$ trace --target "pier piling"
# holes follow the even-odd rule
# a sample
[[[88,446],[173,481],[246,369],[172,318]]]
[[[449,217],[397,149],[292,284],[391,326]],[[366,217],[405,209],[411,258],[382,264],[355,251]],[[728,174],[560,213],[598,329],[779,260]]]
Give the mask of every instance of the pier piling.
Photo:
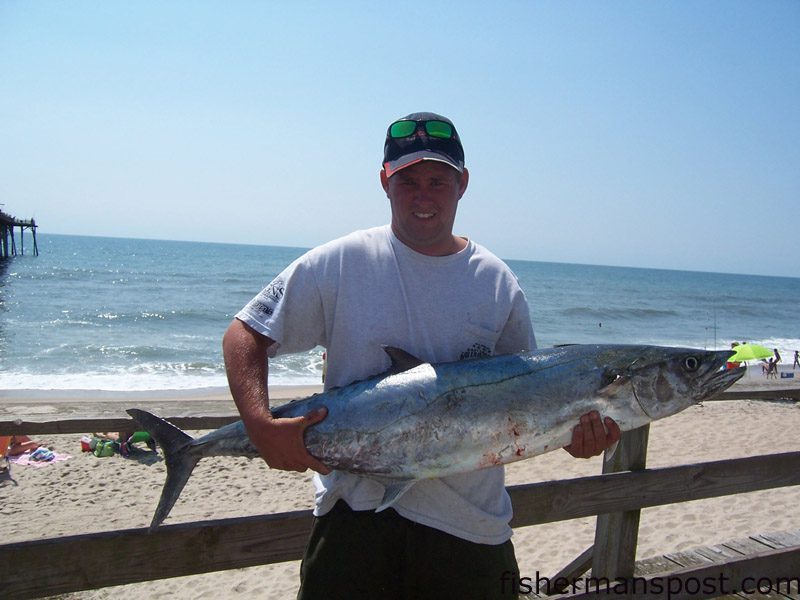
[[[14,232],[14,227],[19,227],[20,239],[20,254],[24,254],[24,233],[25,229],[30,229],[32,234],[33,244],[33,253],[35,257],[39,255],[36,237],[36,230],[37,226],[34,219],[26,220],[18,219],[0,210],[0,258],[7,258],[18,255],[17,250]]]

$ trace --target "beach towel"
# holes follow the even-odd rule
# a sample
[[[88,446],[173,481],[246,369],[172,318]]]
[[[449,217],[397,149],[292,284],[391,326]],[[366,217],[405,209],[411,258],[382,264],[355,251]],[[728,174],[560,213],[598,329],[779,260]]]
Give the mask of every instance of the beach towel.
[[[51,460],[43,461],[38,461],[33,459],[31,454],[23,454],[9,457],[9,461],[17,465],[24,466],[43,467],[51,464],[57,462],[65,461],[71,458],[71,455],[58,453],[53,451],[53,457]]]

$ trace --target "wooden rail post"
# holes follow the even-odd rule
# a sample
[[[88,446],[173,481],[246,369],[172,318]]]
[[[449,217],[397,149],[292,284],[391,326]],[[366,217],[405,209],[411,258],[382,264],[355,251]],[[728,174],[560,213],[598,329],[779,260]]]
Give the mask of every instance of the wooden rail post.
[[[599,514],[597,520],[592,565],[592,577],[607,577],[611,579],[619,577],[633,577],[634,571],[640,514],[640,509],[618,513]],[[640,471],[645,469],[649,429],[649,424],[640,428],[623,433],[614,455],[603,462],[603,474],[624,471]]]

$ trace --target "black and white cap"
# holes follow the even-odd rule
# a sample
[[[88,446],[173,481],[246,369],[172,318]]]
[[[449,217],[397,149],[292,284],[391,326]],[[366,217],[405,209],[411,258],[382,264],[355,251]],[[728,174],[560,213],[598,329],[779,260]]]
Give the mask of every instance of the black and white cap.
[[[424,160],[431,160],[446,163],[458,171],[463,173],[464,165],[464,151],[459,137],[454,125],[449,119],[435,113],[423,112],[413,113],[394,121],[392,125],[400,121],[413,121],[419,123],[430,121],[440,121],[449,124],[452,128],[452,136],[447,138],[428,136],[425,127],[418,126],[412,135],[405,137],[392,137],[391,132],[391,125],[387,133],[384,149],[383,167],[388,177],[404,168]]]

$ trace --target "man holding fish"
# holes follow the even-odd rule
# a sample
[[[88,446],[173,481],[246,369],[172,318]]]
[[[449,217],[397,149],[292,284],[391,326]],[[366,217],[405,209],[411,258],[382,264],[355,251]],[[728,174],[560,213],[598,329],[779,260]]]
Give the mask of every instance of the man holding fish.
[[[392,367],[383,346],[397,347],[427,363],[443,363],[492,355],[516,353],[536,348],[527,302],[515,276],[503,262],[472,240],[452,234],[456,211],[469,182],[461,141],[451,120],[433,113],[414,113],[392,123],[387,132],[380,180],[391,206],[391,225],[354,233],[314,249],[290,265],[238,314],[225,334],[223,347],[231,391],[252,443],[271,468],[297,471],[314,470],[316,492],[315,523],[301,569],[300,598],[429,598],[437,597],[502,598],[501,573],[518,571],[509,527],[512,511],[501,464],[471,472],[421,480],[399,491],[388,509],[376,513],[375,509],[386,504],[387,491],[376,480],[328,467],[307,451],[303,432],[326,419],[324,407],[294,418],[274,418],[268,405],[268,357],[325,346],[328,360],[326,390],[369,378]],[[592,410],[576,423],[568,450],[575,457],[594,457],[620,439],[618,424]]]

